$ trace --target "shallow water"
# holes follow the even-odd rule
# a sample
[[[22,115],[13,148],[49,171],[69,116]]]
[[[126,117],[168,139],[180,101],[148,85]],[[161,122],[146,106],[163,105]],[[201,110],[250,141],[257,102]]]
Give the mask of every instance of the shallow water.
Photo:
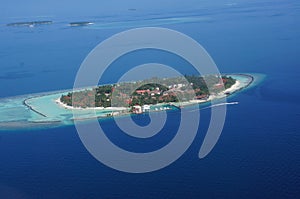
[[[263,82],[252,88],[245,90],[230,97],[228,101],[238,101],[238,105],[227,106],[226,122],[219,141],[211,153],[204,159],[198,159],[198,153],[210,120],[210,109],[201,110],[200,127],[196,138],[187,152],[178,161],[163,169],[152,173],[142,174],[129,174],[113,170],[96,161],[82,145],[75,128],[71,125],[47,129],[42,128],[33,130],[29,127],[23,130],[0,131],[0,198],[7,198],[235,198],[299,198],[300,176],[300,137],[299,132],[300,110],[299,75],[300,30],[298,25],[300,19],[299,2],[294,0],[239,2],[230,4],[223,2],[214,5],[205,0],[205,7],[198,2],[176,3],[159,3],[155,10],[150,5],[146,8],[137,3],[138,8],[137,12],[128,12],[127,7],[120,15],[109,13],[109,9],[103,9],[103,15],[93,8],[96,17],[84,17],[85,20],[111,22],[115,24],[98,29],[92,26],[72,28],[67,26],[67,22],[81,19],[71,8],[67,14],[58,9],[56,16],[49,17],[56,22],[50,26],[40,26],[32,29],[25,27],[6,27],[1,20],[0,33],[1,42],[0,49],[0,96],[4,98],[26,94],[68,89],[72,88],[76,73],[85,56],[100,42],[112,35],[133,26],[138,21],[137,27],[144,24],[143,20],[154,20],[154,24],[180,31],[190,36],[202,44],[217,64],[221,73],[261,73],[266,75]],[[168,121],[162,132],[151,139],[142,141],[131,137],[121,132],[111,118],[100,122],[110,139],[119,146],[132,151],[147,152],[161,147],[172,140],[177,129],[180,112],[168,112]],[[128,55],[115,62],[100,83],[115,81],[127,69],[142,63],[156,62],[170,65],[181,70],[187,74],[194,72],[184,60],[162,52],[151,52],[147,51]],[[13,98],[6,103],[0,105],[8,110],[18,111],[20,102]],[[149,118],[145,114],[132,117],[140,126],[149,123]],[[176,18],[187,18],[192,17],[210,17],[208,21],[195,21],[187,23]],[[175,18],[177,23],[155,24],[157,19]],[[14,116],[9,111],[0,114],[0,119],[14,120]],[[120,22],[132,20],[123,26],[119,26]],[[16,19],[3,17],[9,23]],[[24,14],[27,10],[15,9]],[[26,119],[29,113],[19,117]],[[93,13],[86,12],[83,16]]]
[[[105,119],[109,113],[113,113],[111,110],[75,109],[66,108],[60,105],[56,101],[62,96],[70,91],[56,91],[54,92],[32,94],[18,97],[5,98],[0,101],[0,122],[1,130],[9,129],[14,130],[21,129],[28,126],[32,129],[36,126],[38,128],[44,125],[44,128],[51,127],[55,124],[60,126],[67,125],[72,125],[74,119],[79,120],[86,120],[98,117],[99,118]],[[245,75],[231,74],[231,76],[240,82],[240,86],[243,91],[259,84],[264,74],[252,74],[252,76]],[[163,111],[164,105],[159,105],[151,107],[152,111],[159,110]],[[198,111],[198,105],[195,105],[183,102],[178,104],[179,107],[182,104],[188,105]],[[204,106],[210,102],[204,104],[200,106]],[[235,94],[241,91],[240,89]]]

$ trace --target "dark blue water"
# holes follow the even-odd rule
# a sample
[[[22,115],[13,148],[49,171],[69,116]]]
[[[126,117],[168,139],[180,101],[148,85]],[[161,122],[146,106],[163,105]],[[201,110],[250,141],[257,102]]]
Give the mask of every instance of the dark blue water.
[[[141,19],[170,16],[170,17],[199,15],[209,17],[208,21],[192,23],[185,23],[162,26],[180,31],[190,36],[202,44],[214,59],[221,72],[264,73],[267,79],[255,87],[244,91],[229,99],[240,104],[228,107],[226,123],[219,141],[211,153],[203,160],[198,159],[198,152],[209,123],[210,113],[209,109],[201,111],[201,121],[197,136],[190,148],[178,161],[159,171],[143,174],[129,174],[113,170],[100,163],[89,154],[82,144],[73,126],[68,126],[42,130],[0,132],[0,198],[300,198],[300,104],[299,68],[300,36],[300,6],[298,1],[274,1],[262,1],[247,3],[240,1],[235,6],[227,6],[223,3],[202,8],[199,4],[192,8],[184,6],[181,11],[180,6],[169,7],[165,5],[159,10],[138,11],[132,14],[125,12],[110,18],[108,20],[132,19]],[[66,21],[75,19],[60,16],[52,18],[57,22],[50,26],[43,26],[32,28],[0,26],[0,96],[5,97],[31,93],[71,88],[78,68],[88,52],[100,42],[112,35],[126,29],[115,27],[104,29],[71,28],[64,25]],[[178,127],[177,121],[179,112],[168,113],[168,122],[162,133],[145,144],[122,135],[111,120],[101,121],[112,141],[129,150],[148,151],[161,147],[172,139]],[[129,66],[155,60],[177,67],[185,63],[156,52],[154,59],[149,55],[141,53],[138,59],[131,54],[124,62]],[[139,115],[134,118],[141,126],[149,121],[147,116]],[[117,78],[118,74],[112,75],[111,79]],[[12,22],[12,18],[2,18]]]

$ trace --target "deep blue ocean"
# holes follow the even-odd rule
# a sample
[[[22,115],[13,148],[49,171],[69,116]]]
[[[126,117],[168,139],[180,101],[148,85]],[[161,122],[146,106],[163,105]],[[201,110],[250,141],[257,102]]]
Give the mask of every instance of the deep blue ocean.
[[[214,5],[210,4],[180,7],[180,3],[163,4],[161,9],[152,9],[149,5],[144,8],[111,13],[107,10],[100,14],[71,16],[30,16],[26,18],[1,17],[0,25],[0,98],[9,97],[26,94],[68,89],[72,88],[77,71],[85,57],[97,44],[116,33],[136,27],[157,26],[177,30],[191,37],[203,45],[216,63],[221,73],[259,73],[265,75],[265,79],[256,86],[245,90],[231,97],[227,101],[239,101],[238,105],[228,106],[225,126],[218,142],[210,154],[202,160],[197,156],[210,120],[210,109],[202,110],[199,130],[196,138],[186,153],[170,166],[158,171],[142,174],[130,174],[114,170],[102,164],[92,157],[82,144],[74,126],[65,126],[54,128],[11,131],[0,130],[0,198],[73,198],[146,198],[265,198],[300,198],[300,55],[300,2],[295,0],[264,1],[238,1],[234,3],[222,1]],[[173,111],[168,114],[168,122],[159,138],[145,145],[127,138],[120,133],[112,120],[100,121],[104,128],[108,129],[111,137],[118,145],[132,150],[143,151],[162,146],[169,141],[178,127],[177,123],[179,112]],[[158,52],[142,52],[137,56],[132,55],[116,64],[125,65],[129,68],[137,64],[152,62],[164,63],[175,67],[186,63]],[[5,23],[30,20],[49,20],[55,21],[52,25],[43,25],[32,28],[26,27],[6,27]],[[90,27],[69,27],[67,22],[88,20],[98,22],[114,22],[102,28]],[[200,21],[158,24],[156,19],[196,17],[204,17]],[[120,76],[118,69],[110,71],[102,83],[112,82]],[[149,122],[147,115],[138,115],[133,118],[138,124],[145,125]]]

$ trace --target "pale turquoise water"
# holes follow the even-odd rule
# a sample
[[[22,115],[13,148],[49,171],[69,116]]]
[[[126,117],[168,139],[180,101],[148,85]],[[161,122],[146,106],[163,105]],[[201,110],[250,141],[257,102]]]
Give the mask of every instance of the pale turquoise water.
[[[238,101],[238,105],[227,106],[226,122],[220,138],[212,152],[204,159],[198,159],[198,153],[210,120],[210,109],[201,110],[200,128],[197,133],[197,137],[187,152],[175,163],[157,172],[135,175],[119,172],[107,167],[94,159],[82,144],[73,125],[60,125],[56,128],[29,128],[7,131],[0,126],[0,198],[45,199],[86,198],[93,199],[106,198],[135,199],[186,198],[197,199],[201,198],[294,199],[300,197],[300,105],[299,65],[300,61],[300,4],[299,0],[255,0],[251,1],[237,0],[230,2],[226,0],[148,1],[133,0],[127,1],[111,1],[75,2],[70,0],[62,1],[19,1],[13,0],[1,3],[0,38],[0,97],[4,98],[26,94],[68,89],[72,88],[77,71],[85,57],[96,45],[115,34],[128,29],[115,26],[95,30],[93,26],[72,28],[67,26],[70,21],[88,20],[107,23],[111,22],[138,21],[137,28],[143,20],[197,16],[210,18],[210,21],[161,25],[188,35],[204,46],[216,63],[221,73],[259,73],[266,74],[265,80],[256,86],[231,95],[227,101]],[[119,129],[111,119],[101,120],[101,125],[112,142],[121,148],[139,152],[147,152],[159,149],[169,143],[178,128],[180,111],[169,111],[166,127],[156,136],[149,140],[133,139]],[[108,72],[106,82],[118,80],[121,72],[126,72],[122,66],[129,66],[125,69],[141,64],[157,62],[179,68],[187,65],[174,57],[169,57],[163,52],[136,56],[127,55],[128,59],[122,59],[119,65]],[[5,111],[0,114],[1,119],[14,120],[14,113],[24,111],[19,100],[9,99],[7,103],[0,103]],[[5,27],[6,23],[39,19],[54,20],[52,26],[22,27]],[[137,123],[143,126],[150,122],[146,114],[132,116]],[[21,119],[31,118],[31,113],[25,111]],[[127,10],[134,7],[138,9],[133,12]]]
[[[12,127],[9,122],[14,122],[13,126],[15,126],[19,128],[23,125],[27,126],[29,122],[31,127],[36,126],[40,127],[43,122],[45,126],[51,126],[52,123],[59,123],[59,125],[69,125],[73,123],[72,121],[74,118],[79,119],[86,119],[98,117],[106,117],[108,113],[110,113],[113,111],[109,110],[73,109],[68,109],[60,105],[55,101],[63,95],[67,93],[67,91],[56,91],[58,92],[35,94],[11,98],[3,99],[0,102],[0,121],[1,127],[5,129],[5,125],[6,126]],[[254,81],[249,85],[253,78],[246,76],[236,74],[238,75],[230,75],[234,78],[240,81],[242,87],[251,86],[251,87],[257,85],[261,80],[263,76],[262,74],[252,74]],[[160,110],[164,108],[164,106],[159,105],[155,106],[152,106],[151,110]],[[24,101],[33,109],[37,111],[30,110],[30,108],[24,105]]]

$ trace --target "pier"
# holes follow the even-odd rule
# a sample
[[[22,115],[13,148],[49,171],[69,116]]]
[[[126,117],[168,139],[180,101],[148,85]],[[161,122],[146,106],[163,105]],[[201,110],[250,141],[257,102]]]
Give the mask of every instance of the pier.
[[[29,99],[25,99],[23,102],[23,105],[27,107],[32,111],[44,117],[48,117],[46,115],[36,110],[26,102],[28,100],[32,98],[27,98]]]

